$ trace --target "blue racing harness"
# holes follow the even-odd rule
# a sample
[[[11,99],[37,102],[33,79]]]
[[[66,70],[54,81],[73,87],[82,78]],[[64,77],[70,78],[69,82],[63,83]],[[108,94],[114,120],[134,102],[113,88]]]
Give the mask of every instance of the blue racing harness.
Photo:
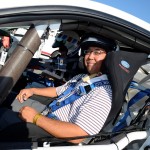
[[[81,79],[81,78],[77,80],[75,80],[70,83],[69,82],[69,87],[56,99],[51,103],[48,105],[44,115],[46,115],[50,118],[53,118],[58,119],[57,116],[56,116],[53,114],[52,113],[58,109],[62,107],[72,103],[76,100],[80,98],[82,96],[89,93],[91,90],[97,87],[103,86],[106,85],[110,85],[109,81],[107,80],[100,80],[90,83],[91,82],[90,78],[86,78],[88,77],[85,78],[90,80],[85,81],[85,80],[83,77],[82,80],[83,82],[87,82],[89,84],[85,86],[78,86],[80,87],[76,90],[74,90],[76,86]],[[65,96],[66,97],[63,101],[59,102],[59,98],[60,99]],[[74,94],[73,94],[69,96],[69,94],[73,91],[75,91]]]
[[[132,80],[130,87],[131,88],[139,90],[141,90],[131,98],[127,106],[127,110],[114,127],[112,131],[115,132],[117,132],[123,129],[128,126],[132,123],[134,122],[130,120],[130,122],[128,118],[131,117],[130,111],[130,107],[131,107],[136,103],[141,100],[142,100],[142,98],[146,96],[150,97],[150,89],[146,89],[146,88],[133,81]],[[148,101],[144,106],[143,108],[145,109],[148,106],[150,106],[150,102]]]

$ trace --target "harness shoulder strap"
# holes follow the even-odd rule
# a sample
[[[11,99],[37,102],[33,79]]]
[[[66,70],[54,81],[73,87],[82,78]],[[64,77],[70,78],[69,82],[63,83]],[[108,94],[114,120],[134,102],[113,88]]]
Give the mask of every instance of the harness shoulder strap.
[[[97,81],[89,85],[85,86],[79,86],[79,89],[75,91],[76,92],[72,95],[71,95],[64,100],[60,102],[58,102],[58,99],[54,100],[49,106],[51,112],[53,112],[62,107],[71,103],[72,103],[79,98],[85,94],[89,93],[90,91],[96,87],[102,86],[105,85],[109,85],[109,81],[107,80],[100,80],[102,81]],[[68,94],[69,90],[70,92],[72,88],[73,89],[74,86],[75,88],[75,85],[73,86],[66,91],[68,92],[64,92],[62,96],[61,94],[61,97],[67,94]]]

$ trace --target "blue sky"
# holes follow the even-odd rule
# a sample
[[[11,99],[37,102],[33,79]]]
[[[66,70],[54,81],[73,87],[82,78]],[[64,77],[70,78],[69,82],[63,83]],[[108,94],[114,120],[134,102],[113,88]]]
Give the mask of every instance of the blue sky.
[[[150,23],[150,0],[92,0],[94,1],[102,3],[113,7],[117,8],[121,10],[129,13],[149,23]]]

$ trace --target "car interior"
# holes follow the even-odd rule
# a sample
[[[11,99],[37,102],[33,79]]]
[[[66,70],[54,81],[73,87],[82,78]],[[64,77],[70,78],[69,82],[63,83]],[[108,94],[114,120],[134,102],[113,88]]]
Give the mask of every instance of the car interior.
[[[85,72],[80,50],[78,59],[74,59],[78,67],[78,71],[77,73],[71,65],[69,68],[53,70],[54,65],[56,65],[55,59],[58,54],[53,54],[56,53],[57,49],[53,49],[51,45],[47,41],[55,38],[56,34],[62,31],[74,31],[78,33],[81,38],[86,33],[96,33],[116,40],[118,44],[119,49],[108,53],[105,63],[105,68],[109,78],[113,92],[112,107],[106,122],[102,130],[96,135],[85,137],[87,140],[81,145],[100,145],[106,142],[105,140],[115,137],[121,133],[128,133],[132,131],[141,131],[147,129],[149,125],[149,108],[146,112],[145,108],[150,102],[149,91],[145,98],[139,101],[143,104],[136,108],[137,114],[134,114],[135,109],[133,112],[134,116],[130,124],[113,133],[112,130],[119,119],[126,110],[125,107],[133,96],[130,95],[135,95],[137,92],[144,91],[150,87],[149,77],[150,73],[149,64],[150,66],[150,43],[149,41],[150,37],[145,30],[137,26],[129,24],[125,21],[102,13],[98,16],[98,12],[90,12],[86,14],[79,9],[77,12],[68,7],[68,12],[62,9],[56,12],[54,10],[48,11],[44,10],[43,13],[37,10],[30,12],[31,7],[28,14],[23,13],[24,8],[19,12],[23,12],[19,16],[17,12],[0,21],[0,35],[1,39],[0,57],[0,68],[0,107],[6,107],[10,108],[11,104],[20,90],[27,87],[38,87],[59,86],[69,80],[69,75],[73,72],[72,76],[80,72]],[[44,143],[50,141],[51,146],[66,146],[75,145],[69,142],[72,139],[84,138],[82,137],[73,137],[66,139],[60,139],[54,138],[53,140],[48,137],[41,138],[31,139],[32,146],[33,144],[38,141],[37,147],[43,146]],[[10,47],[6,49],[3,45],[1,38],[5,36],[9,37]],[[15,132],[18,127],[17,124],[8,128],[7,132],[10,130]],[[48,48],[47,52],[42,51],[42,47],[46,45]],[[126,68],[122,63],[122,61],[128,62],[129,66]],[[69,63],[74,60],[73,58],[65,60]],[[0,135],[7,135],[6,131],[2,131]],[[16,144],[16,148],[23,145]],[[35,98],[40,99],[41,97],[35,96]],[[146,116],[143,121],[142,116]],[[30,146],[26,142],[26,146]],[[86,13],[89,10],[85,10]],[[18,140],[16,136],[16,141]],[[20,32],[16,31],[20,30]],[[29,142],[27,138],[27,142]]]

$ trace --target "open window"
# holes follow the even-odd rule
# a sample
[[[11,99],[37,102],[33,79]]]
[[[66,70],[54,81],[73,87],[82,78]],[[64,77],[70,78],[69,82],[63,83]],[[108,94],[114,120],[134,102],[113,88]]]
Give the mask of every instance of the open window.
[[[7,49],[7,58],[1,66],[0,75],[0,102],[1,106],[5,106],[9,107],[14,98],[19,90],[34,83],[32,86],[52,86],[59,83],[63,84],[67,80],[64,80],[63,76],[65,72],[63,67],[61,70],[57,64],[57,71],[51,70],[48,64],[55,65],[58,63],[53,61],[51,54],[58,49],[53,49],[52,46],[53,41],[56,34],[61,31],[74,31],[78,33],[80,37],[86,33],[91,32],[100,34],[115,39],[118,43],[120,50],[108,54],[106,64],[109,78],[112,84],[113,96],[113,100],[114,100],[110,114],[106,123],[108,131],[111,131],[113,124],[114,126],[125,101],[126,95],[132,81],[140,82],[138,75],[142,76],[144,86],[149,87],[149,60],[148,56],[150,53],[150,32],[139,26],[125,20],[100,11],[79,7],[55,5],[55,10],[53,6],[49,5],[49,6],[33,7],[23,7],[22,9],[18,8],[18,11],[13,9],[7,10],[7,13],[11,12],[4,20],[0,19],[0,29],[5,32],[9,33],[11,41],[10,42],[10,48]],[[101,134],[92,136],[92,142],[86,145],[101,145],[101,139],[103,140]],[[65,139],[65,143],[59,140],[55,139],[52,145],[63,145],[68,144]],[[84,72],[82,61],[80,59],[76,62],[80,62],[78,67]],[[49,138],[44,138],[39,141],[43,143],[49,141]],[[113,134],[106,136],[105,140],[108,140]],[[1,53],[1,58],[4,51],[2,48]],[[141,130],[146,132],[146,128],[145,131],[141,126]],[[93,139],[99,141],[94,143]],[[57,59],[60,56],[55,54]],[[6,13],[4,9],[2,14]],[[145,127],[149,127],[148,123]],[[127,133],[132,131],[127,130]],[[13,130],[14,126],[10,128]]]

